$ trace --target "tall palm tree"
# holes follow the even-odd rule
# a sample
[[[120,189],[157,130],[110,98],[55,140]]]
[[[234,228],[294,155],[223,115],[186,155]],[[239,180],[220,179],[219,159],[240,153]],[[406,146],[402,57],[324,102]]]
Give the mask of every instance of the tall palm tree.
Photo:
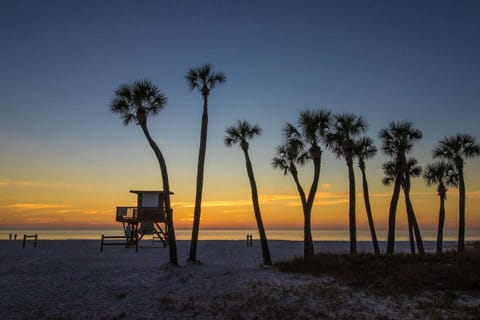
[[[208,97],[211,91],[217,84],[221,84],[226,81],[226,77],[224,73],[220,72],[213,72],[211,64],[205,64],[199,67],[191,68],[186,74],[185,78],[190,89],[193,90],[198,89],[203,97],[203,107],[198,163],[196,186],[196,190],[192,236],[188,260],[192,262],[196,262],[198,238],[200,223],[202,198],[203,188],[204,168],[206,149],[208,121]]]
[[[428,165],[427,164],[423,177],[425,181],[428,186],[437,185],[437,192],[440,198],[439,221],[437,235],[437,242],[436,247],[437,253],[441,253],[443,248],[443,235],[445,216],[445,206],[446,194],[450,186],[457,186],[457,174],[453,165],[451,162],[441,160]]]
[[[410,178],[407,159],[407,154],[412,151],[414,142],[422,138],[422,132],[414,128],[411,122],[407,121],[398,122],[392,121],[387,129],[381,129],[379,136],[382,140],[382,149],[384,153],[392,157],[399,168],[397,175],[401,182],[407,203],[407,213],[409,218],[412,223],[418,248],[421,253],[424,251],[420,231],[416,222],[415,214],[409,198],[410,186]],[[396,203],[394,208],[393,206],[394,202],[392,201],[390,206],[388,238],[387,243],[387,253],[393,253],[394,247],[394,227],[395,223],[390,219],[395,219],[396,213]]]
[[[421,234],[418,228],[418,224],[414,212],[413,207],[410,196],[410,184],[406,182],[408,176],[408,182],[410,177],[418,177],[421,175],[422,169],[418,164],[418,160],[414,158],[407,158],[407,170],[404,174],[403,182],[402,187],[404,191],[405,199],[405,203],[407,211],[408,227],[411,246],[411,251],[413,255],[415,252],[415,246],[414,237],[415,237],[419,253],[424,253],[423,242],[421,238]]]
[[[111,112],[120,114],[123,120],[124,125],[134,123],[140,126],[150,146],[154,152],[159,164],[161,171],[166,210],[167,226],[167,235],[169,246],[169,261],[173,264],[177,265],[177,253],[175,233],[173,219],[173,213],[170,202],[170,191],[167,167],[164,157],[160,149],[149,133],[147,122],[148,117],[156,115],[164,108],[167,102],[166,96],[149,80],[142,80],[129,84],[121,85],[116,89],[110,105]]]
[[[391,208],[396,208],[399,198],[401,189],[405,187],[403,170],[398,161],[391,160],[384,163],[382,167],[385,175],[381,182],[387,186],[394,183],[394,189],[391,202]],[[407,192],[405,198],[406,205],[409,236],[411,254],[415,253],[415,244],[414,225],[416,224],[416,220],[414,216],[412,217],[408,208],[412,206]],[[414,158],[409,158],[407,161],[408,174],[412,177],[418,177],[421,173],[421,168],[418,164],[418,161]],[[395,230],[395,217],[391,219],[389,215],[389,231],[391,229]],[[423,253],[423,244],[420,239],[417,243],[417,246],[420,241],[419,251]],[[387,253],[393,253],[393,245],[391,245],[392,251],[387,251]],[[389,237],[388,241],[394,241],[394,235],[391,240]],[[387,244],[387,250],[388,248],[388,242]]]
[[[259,204],[257,188],[252,165],[248,152],[249,148],[249,142],[247,141],[261,134],[261,128],[257,125],[253,125],[246,121],[238,121],[237,125],[229,127],[226,131],[226,135],[224,140],[226,147],[231,147],[238,143],[244,154],[246,162],[246,166],[248,177],[250,182],[252,199],[253,206],[258,229],[260,237],[263,257],[263,261],[265,265],[271,265],[272,263],[267,238],[263,223]]]
[[[472,135],[466,134],[456,134],[458,135],[443,138],[433,152],[433,157],[436,158],[444,159],[453,163],[456,169],[458,176],[459,200],[459,222],[458,245],[458,251],[464,251],[465,231],[465,206],[466,202],[465,195],[465,188],[464,171],[465,159],[474,157],[480,155],[480,146]]]
[[[367,179],[366,174],[366,169],[365,160],[373,157],[377,154],[377,149],[374,144],[373,139],[366,137],[361,137],[356,143],[356,151],[355,153],[358,158],[358,165],[361,171],[362,177],[363,194],[364,198],[365,207],[369,225],[374,250],[375,254],[380,254],[380,251],[376,234],[375,226],[369,198],[369,192]]]
[[[287,143],[277,146],[275,156],[272,162],[272,166],[283,171],[284,175],[290,173],[294,181],[301,200],[304,217],[304,258],[310,258],[314,256],[313,238],[311,232],[311,213],[307,204],[307,199],[303,188],[299,180],[298,174],[297,165],[303,166],[306,162],[308,158],[308,153],[303,150],[303,144]]]
[[[353,159],[355,155],[356,146],[354,138],[367,130],[367,124],[363,118],[350,113],[339,114],[334,115],[333,126],[332,132],[327,135],[327,145],[338,158],[344,158],[347,164],[349,181],[349,222],[350,244],[350,253],[354,255],[357,251],[356,230],[356,200],[355,179],[353,165]]]
[[[329,131],[331,119],[331,112],[326,110],[306,110],[301,112],[297,121],[297,127],[290,123],[287,123],[283,133],[287,145],[292,145],[299,150],[306,150],[308,157],[312,160],[314,167],[314,173],[312,183],[306,201],[306,208],[304,211],[305,222],[307,230],[305,234],[304,242],[308,245],[304,250],[307,256],[314,256],[313,241],[310,240],[311,234],[310,227],[311,213],[318,186],[321,168],[321,159],[323,151],[320,146],[320,142],[324,141]]]
[[[390,203],[389,210],[388,224],[387,245],[386,254],[393,254],[394,250],[395,236],[396,212],[399,198],[401,190],[402,181],[402,177],[401,170],[398,169],[399,165],[393,160],[385,162],[382,166],[385,176],[382,180],[382,183],[387,186],[391,185],[393,182],[394,187]]]

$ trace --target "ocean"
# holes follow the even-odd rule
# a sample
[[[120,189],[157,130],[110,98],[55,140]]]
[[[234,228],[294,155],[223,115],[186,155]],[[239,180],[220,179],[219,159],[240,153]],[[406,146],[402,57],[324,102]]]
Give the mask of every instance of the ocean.
[[[63,230],[57,229],[17,230],[0,230],[0,240],[8,240],[11,235],[17,234],[17,239],[22,239],[24,234],[37,234],[39,239],[46,240],[99,240],[102,235],[122,235],[124,229],[119,228],[115,229],[68,229]],[[256,229],[201,229],[199,235],[199,240],[245,240],[247,234],[252,234],[254,239],[258,239],[258,233]],[[349,234],[348,230],[312,230],[313,241],[349,241]],[[303,241],[303,230],[266,230],[268,239],[276,240]],[[176,229],[176,236],[177,240],[190,240],[191,234],[191,230],[187,229]],[[466,241],[480,241],[480,230],[466,230]],[[432,241],[436,240],[436,230],[422,230],[422,239],[428,241]],[[357,230],[357,241],[371,241],[370,234],[368,230]],[[457,232],[452,230],[444,230],[444,241],[457,241]],[[407,230],[398,230],[396,233],[396,240],[401,241],[408,240],[408,234]],[[386,230],[377,230],[377,236],[379,241],[383,241],[387,240],[387,234]],[[146,236],[146,239],[151,239],[151,236]]]

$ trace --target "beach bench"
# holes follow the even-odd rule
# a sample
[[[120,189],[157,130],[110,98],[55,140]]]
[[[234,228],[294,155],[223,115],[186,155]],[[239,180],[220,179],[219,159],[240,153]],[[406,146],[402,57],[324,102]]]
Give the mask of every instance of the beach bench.
[[[121,245],[126,247],[127,248],[134,246],[135,248],[135,252],[138,252],[138,237],[133,238],[125,236],[107,236],[102,234],[100,252],[103,252],[103,247],[106,246],[115,246]]]

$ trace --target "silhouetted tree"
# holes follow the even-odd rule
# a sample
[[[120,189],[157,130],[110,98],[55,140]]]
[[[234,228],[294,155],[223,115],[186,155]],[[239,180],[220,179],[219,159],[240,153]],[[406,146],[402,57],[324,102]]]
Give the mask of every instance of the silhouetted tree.
[[[458,245],[458,251],[464,251],[465,231],[465,190],[464,171],[465,159],[474,157],[480,155],[480,145],[476,143],[476,141],[474,137],[468,134],[458,134],[454,136],[445,137],[440,141],[438,146],[434,148],[433,157],[436,158],[444,159],[453,163],[456,169],[458,176],[459,198],[459,222]]]
[[[394,183],[400,183],[403,188],[407,204],[407,213],[409,220],[412,224],[419,252],[423,254],[424,250],[420,232],[411,203],[409,195],[410,189],[410,178],[406,154],[410,152],[413,148],[413,143],[417,140],[421,139],[422,135],[421,131],[413,128],[412,123],[407,121],[399,122],[392,121],[386,129],[381,130],[379,136],[382,140],[382,149],[384,153],[392,157],[399,170],[397,174],[399,180]],[[389,226],[387,244],[387,253],[393,253],[394,249],[394,242],[395,224],[394,220],[396,215],[396,204],[393,200],[391,203],[389,217]]]
[[[158,114],[165,106],[167,102],[166,96],[149,80],[142,80],[129,84],[121,85],[115,92],[110,105],[111,112],[120,114],[123,120],[124,126],[133,122],[140,126],[150,146],[153,150],[160,166],[165,197],[166,214],[167,224],[167,235],[169,247],[169,261],[173,264],[177,265],[177,252],[175,234],[173,219],[173,212],[171,208],[170,197],[170,191],[167,167],[166,162],[160,149],[151,136],[148,129],[147,122],[148,117]]]
[[[188,260],[192,262],[197,261],[197,247],[201,213],[201,209],[203,186],[204,168],[206,149],[208,121],[208,97],[212,89],[218,84],[224,83],[226,79],[225,73],[219,72],[213,72],[211,64],[205,64],[199,67],[190,69],[186,74],[185,78],[190,89],[193,90],[198,89],[203,97],[203,107],[198,163],[196,186],[196,190],[194,214],[191,243]]]
[[[288,143],[278,146],[277,145],[275,156],[272,162],[272,166],[283,171],[284,175],[290,173],[294,181],[301,200],[304,217],[304,258],[310,258],[314,256],[314,252],[313,241],[311,231],[311,215],[307,203],[305,192],[299,180],[296,164],[303,166],[308,158],[308,153],[303,150],[303,144],[295,144],[294,142]]]
[[[443,234],[445,218],[445,206],[446,194],[450,186],[457,186],[457,174],[453,165],[451,162],[443,161],[437,161],[427,166],[424,172],[423,177],[428,186],[437,185],[437,193],[439,196],[440,200],[439,219],[437,235],[437,243],[436,247],[437,253],[441,253],[443,245]]]
[[[288,122],[283,133],[286,141],[286,145],[294,145],[301,150],[307,150],[308,156],[312,161],[314,166],[314,173],[312,183],[307,197],[306,208],[304,211],[305,222],[307,230],[307,239],[303,239],[307,246],[304,250],[305,255],[310,257],[314,255],[313,241],[310,240],[311,234],[310,228],[311,224],[311,213],[315,197],[318,187],[321,165],[322,150],[320,146],[320,142],[325,139],[329,129],[331,118],[331,112],[324,110],[308,110],[300,112],[297,122],[297,127]]]
[[[387,186],[391,185],[393,182],[394,186],[391,201],[390,200],[388,223],[387,246],[386,254],[392,254],[394,251],[395,234],[396,214],[397,207],[400,194],[401,190],[402,180],[402,175],[401,170],[398,169],[399,165],[393,160],[385,162],[382,166],[385,176],[382,180],[382,183]]]
[[[382,183],[387,186],[394,183],[394,189],[392,197],[391,206],[396,208],[399,199],[401,188],[405,188],[403,170],[397,161],[391,160],[384,163],[382,167],[385,175],[383,179],[382,178]],[[407,160],[407,164],[409,175],[413,177],[418,177],[421,173],[421,167],[418,166],[418,161],[412,157]],[[407,215],[409,236],[410,248],[412,254],[416,253],[415,252],[415,240],[414,231],[412,218],[409,214],[408,208],[407,211]],[[406,195],[405,199],[406,205],[406,209],[409,205],[409,199]],[[393,223],[393,229],[395,229],[395,219],[392,219]],[[394,253],[393,252],[386,252],[388,253]],[[389,223],[391,222],[389,218]]]
[[[414,235],[417,240],[417,245],[419,253],[424,253],[423,243],[422,239],[417,236],[417,233],[420,234],[419,230],[417,231],[416,228],[418,229],[418,225],[413,209],[413,207],[410,196],[410,184],[406,183],[407,179],[405,176],[408,176],[408,178],[414,177],[418,177],[421,175],[422,169],[418,164],[418,160],[414,158],[408,158],[407,163],[407,174],[405,174],[402,186],[404,191],[405,199],[405,203],[407,211],[408,227],[411,246],[411,251],[413,255],[415,252],[415,248]]]
[[[355,154],[356,147],[354,138],[367,130],[367,124],[363,118],[349,113],[344,113],[342,114],[334,115],[331,133],[328,134],[326,139],[327,145],[338,158],[344,158],[347,164],[349,181],[349,222],[350,244],[350,253],[354,255],[357,251],[356,228],[356,201],[355,178],[354,174],[353,161]]]
[[[357,141],[355,145],[356,149],[355,153],[358,158],[359,165],[362,175],[363,194],[364,198],[365,207],[369,225],[374,250],[375,254],[380,254],[380,251],[376,234],[375,226],[369,198],[368,182],[367,181],[365,160],[373,157],[377,154],[377,149],[374,144],[373,139],[367,137],[363,137]]]
[[[257,125],[252,125],[246,121],[238,121],[237,125],[229,127],[226,131],[226,135],[224,141],[226,146],[230,147],[238,143],[244,154],[246,162],[246,166],[248,177],[250,182],[252,199],[255,216],[260,237],[264,264],[269,266],[272,263],[266,234],[263,223],[259,204],[257,188],[254,176],[253,167],[248,153],[249,147],[249,142],[247,141],[261,134],[261,128]]]

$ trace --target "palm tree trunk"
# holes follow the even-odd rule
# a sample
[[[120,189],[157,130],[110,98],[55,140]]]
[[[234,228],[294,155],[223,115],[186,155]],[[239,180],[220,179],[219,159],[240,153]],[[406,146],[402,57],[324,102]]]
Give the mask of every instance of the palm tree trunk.
[[[168,174],[166,162],[161,151],[158,146],[155,142],[151,137],[145,122],[141,127],[147,139],[149,144],[153,150],[158,160],[161,171],[163,187],[163,191],[165,195],[165,199],[167,230],[167,238],[169,246],[169,260],[171,264],[177,265],[178,263],[176,241],[175,231],[174,227],[173,218],[173,210],[171,209],[170,196],[170,191]]]
[[[271,265],[272,263],[268,243],[267,238],[264,227],[260,210],[257,188],[254,176],[253,168],[248,154],[248,150],[246,148],[242,148],[245,156],[246,162],[246,166],[247,172],[251,187],[251,191],[253,207],[259,233],[260,237],[263,257],[263,261],[265,265]]]
[[[437,246],[436,244],[437,253],[442,253],[443,247],[443,233],[445,218],[445,199],[446,195],[445,191],[445,187],[441,186],[439,186],[440,205],[439,214],[439,222],[437,236]]]
[[[415,238],[413,230],[413,226],[412,219],[410,212],[408,208],[408,204],[407,197],[405,197],[405,205],[407,213],[408,232],[409,238],[409,242],[411,254],[415,254],[416,253],[415,244]]]
[[[409,215],[416,240],[418,251],[420,254],[424,254],[425,252],[421,235],[417,220],[416,219],[412,203],[409,194],[409,189],[408,191],[404,190],[405,194],[406,201],[407,207],[407,214]]]
[[[321,160],[322,152],[319,146],[315,145],[310,148],[310,154],[312,158],[314,165],[314,175],[311,187],[310,188],[306,205],[306,209],[304,209],[305,222],[304,227],[304,241],[307,242],[307,246],[312,247],[304,250],[304,254],[308,250],[308,255],[314,256],[313,241],[311,231],[311,214],[313,206],[316,193],[317,192],[321,166]]]
[[[296,167],[292,166],[290,169],[290,172],[293,178],[299,194],[301,199],[304,216],[304,258],[310,258],[314,256],[314,249],[312,236],[311,231],[311,211],[309,211],[307,204],[305,193],[299,181],[297,172]]]
[[[311,187],[308,196],[307,205],[310,211],[313,206],[314,200],[318,186],[321,164],[321,160],[322,152],[319,146],[315,145],[311,147],[310,153],[312,157],[314,165],[314,175]]]
[[[355,181],[353,166],[353,161],[352,157],[348,154],[346,162],[347,161],[349,180],[349,221],[350,243],[350,254],[357,254],[356,228],[356,216],[355,212],[356,206]]]
[[[457,165],[458,174],[459,180],[459,221],[458,244],[458,249],[457,247],[458,252],[463,252],[465,246],[464,241],[465,243],[465,201],[466,203],[465,196],[465,184],[463,170],[463,165]]]
[[[200,225],[201,209],[202,197],[203,189],[204,169],[206,149],[207,138],[208,118],[208,94],[203,94],[203,108],[201,128],[200,144],[199,151],[197,172],[196,189],[195,203],[194,214],[194,218],[192,230],[192,236],[190,246],[189,256],[188,261],[194,262],[197,261],[197,250],[199,230]]]
[[[365,169],[365,165],[363,161],[364,160],[360,158],[359,162],[360,162],[359,166],[361,170],[362,176],[363,193],[365,206],[366,211],[369,225],[369,227],[372,239],[373,246],[375,254],[380,254],[380,251],[376,234],[372,212],[370,203],[369,198],[369,193],[367,179]]]
[[[391,201],[390,203],[389,214],[388,228],[387,245],[386,254],[394,254],[395,237],[395,233],[396,211],[401,189],[401,174],[397,174],[394,185],[394,188]]]

